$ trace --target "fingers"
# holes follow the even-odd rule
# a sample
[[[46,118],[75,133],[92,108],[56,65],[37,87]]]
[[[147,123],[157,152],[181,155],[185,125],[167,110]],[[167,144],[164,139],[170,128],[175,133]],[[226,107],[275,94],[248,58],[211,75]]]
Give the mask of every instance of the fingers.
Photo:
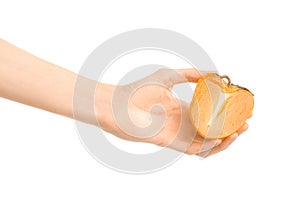
[[[206,151],[198,153],[197,155],[204,158],[215,154],[220,152],[228,148],[237,138],[240,135],[244,132],[249,128],[249,126],[246,122],[241,128],[237,130],[237,132],[230,136],[224,139],[219,145],[215,147],[211,150]]]
[[[210,151],[206,151],[198,153],[197,155],[201,157],[205,157],[204,158],[215,154],[222,151],[226,149],[237,139],[238,135],[238,133],[234,133],[234,134],[226,138],[222,141],[222,143],[215,147]]]
[[[155,81],[158,79],[165,85],[168,87],[171,87],[175,85],[176,84],[188,82],[197,82],[201,75],[199,71],[193,68],[188,68],[190,69],[176,69],[178,70],[170,69],[161,69],[159,70],[150,77]]]
[[[220,140],[205,140],[204,142],[194,141],[193,142],[190,146],[185,152],[186,154],[195,155],[193,154],[198,154],[204,151],[208,151],[221,144],[222,141]]]
[[[239,129],[238,129],[236,133],[240,134],[239,135],[246,131],[249,127],[250,126],[246,123]]]
[[[183,82],[181,82],[179,81],[173,83],[176,84],[187,82],[192,82],[197,83],[199,79],[201,76],[201,74],[199,70],[192,68],[188,68],[190,69],[179,69],[175,70],[180,76],[184,77],[185,81]]]
[[[172,69],[162,68],[164,69],[160,69],[151,75],[147,78],[147,81],[152,81],[156,83],[162,83],[169,88],[173,87],[176,84],[184,83],[188,82],[192,82],[197,83],[201,75],[200,71],[194,68],[180,69]]]

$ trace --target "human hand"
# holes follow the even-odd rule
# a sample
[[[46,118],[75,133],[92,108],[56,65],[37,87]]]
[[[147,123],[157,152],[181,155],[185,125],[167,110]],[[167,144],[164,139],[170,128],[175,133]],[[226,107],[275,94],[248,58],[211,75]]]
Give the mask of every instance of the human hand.
[[[5,83],[0,84],[0,96],[12,100],[87,123],[99,126],[108,132],[126,140],[152,143],[160,146],[167,147],[189,154],[193,154],[205,157],[216,153],[228,147],[236,138],[239,134],[247,129],[246,123],[236,134],[222,140],[206,140],[197,134],[189,119],[189,105],[173,96],[171,91],[172,87],[176,84],[187,82],[197,82],[200,77],[199,71],[192,69],[184,69],[180,70],[162,69],[145,78],[127,85],[121,86],[113,86],[97,82],[79,75],[36,57],[0,39],[0,80]]]
[[[189,115],[189,104],[173,96],[172,91],[172,87],[176,84],[188,82],[197,82],[200,77],[200,73],[194,69],[183,69],[179,70],[161,69],[145,78],[127,85],[114,87],[110,95],[111,103],[108,105],[101,100],[98,100],[96,95],[96,110],[99,110],[99,122],[101,127],[115,135],[123,139],[132,141],[152,143],[164,147],[168,147],[187,154],[196,155],[203,157],[207,157],[225,149],[243,132],[248,128],[247,124],[241,127],[238,132],[224,139],[209,140],[204,138],[197,134],[195,129],[191,123]],[[107,114],[101,114],[100,110]]]

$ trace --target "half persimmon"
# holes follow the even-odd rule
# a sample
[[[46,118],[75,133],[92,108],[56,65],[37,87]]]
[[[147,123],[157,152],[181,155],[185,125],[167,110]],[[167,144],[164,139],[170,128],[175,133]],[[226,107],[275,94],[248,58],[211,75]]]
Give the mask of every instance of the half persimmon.
[[[199,80],[195,89],[193,98],[190,107],[190,118],[198,133],[203,137],[212,139],[223,138],[235,133],[245,122],[252,115],[252,111],[254,107],[254,98],[252,93],[247,88],[232,84],[228,76],[220,76],[214,73],[209,73],[202,76]]]

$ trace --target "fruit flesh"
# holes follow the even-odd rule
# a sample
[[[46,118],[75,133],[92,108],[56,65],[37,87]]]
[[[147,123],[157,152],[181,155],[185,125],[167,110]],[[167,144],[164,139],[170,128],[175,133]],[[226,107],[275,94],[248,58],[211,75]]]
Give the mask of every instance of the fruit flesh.
[[[213,139],[226,137],[236,132],[245,122],[251,116],[254,105],[254,101],[253,94],[249,90],[232,84],[228,77],[228,82],[225,82],[222,77],[216,74],[210,74],[203,75],[198,81],[190,107],[190,117],[193,124],[199,134],[204,137]]]

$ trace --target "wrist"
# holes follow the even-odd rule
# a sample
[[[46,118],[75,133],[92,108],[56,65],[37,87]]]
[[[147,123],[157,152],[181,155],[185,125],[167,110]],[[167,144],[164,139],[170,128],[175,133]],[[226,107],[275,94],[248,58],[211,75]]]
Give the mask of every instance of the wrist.
[[[94,109],[97,121],[97,125],[104,130],[108,132],[112,133],[118,130],[118,128],[114,121],[112,107],[112,101],[113,93],[116,87],[117,86],[106,84],[105,84],[98,82],[94,98]]]

